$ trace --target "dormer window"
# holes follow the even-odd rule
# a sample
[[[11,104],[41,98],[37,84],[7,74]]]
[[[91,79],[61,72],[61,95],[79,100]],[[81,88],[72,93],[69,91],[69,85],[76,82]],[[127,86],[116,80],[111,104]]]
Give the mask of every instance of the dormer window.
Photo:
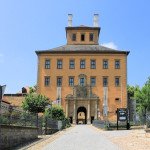
[[[76,34],[72,34],[72,41],[76,41]]]
[[[90,37],[90,41],[93,41],[93,34],[91,32]]]
[[[81,41],[85,41],[85,35],[83,34],[81,34]]]

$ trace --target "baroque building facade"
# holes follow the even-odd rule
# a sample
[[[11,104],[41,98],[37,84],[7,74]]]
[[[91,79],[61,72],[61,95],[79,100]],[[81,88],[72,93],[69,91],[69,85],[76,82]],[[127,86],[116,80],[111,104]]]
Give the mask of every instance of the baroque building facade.
[[[91,27],[83,25],[74,27],[72,27],[72,17],[71,13],[68,17],[68,27],[64,28],[66,29],[67,44],[53,49],[36,51],[38,58],[38,77],[37,81],[38,89],[38,93],[45,95],[52,101],[58,105],[62,106],[65,112],[66,116],[70,118],[71,122],[75,124],[78,123],[86,123],[90,124],[94,120],[104,120],[107,114],[108,121],[116,121],[116,112],[117,108],[127,108],[127,57],[130,51],[125,51],[117,50],[109,48],[99,45],[99,37],[101,28],[98,25],[98,14],[94,15],[94,27]]]

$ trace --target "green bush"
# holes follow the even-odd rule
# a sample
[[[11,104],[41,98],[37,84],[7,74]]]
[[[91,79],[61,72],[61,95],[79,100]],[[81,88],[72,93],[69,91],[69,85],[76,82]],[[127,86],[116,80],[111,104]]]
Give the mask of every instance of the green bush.
[[[8,117],[3,117],[2,115],[1,119],[1,123],[4,124],[9,124],[9,120]]]
[[[65,114],[63,108],[59,106],[53,106],[52,109],[52,119],[55,120],[68,120],[68,118],[65,118]],[[51,109],[49,108],[47,108],[45,109],[44,118],[47,117],[49,117],[50,119],[51,115]]]

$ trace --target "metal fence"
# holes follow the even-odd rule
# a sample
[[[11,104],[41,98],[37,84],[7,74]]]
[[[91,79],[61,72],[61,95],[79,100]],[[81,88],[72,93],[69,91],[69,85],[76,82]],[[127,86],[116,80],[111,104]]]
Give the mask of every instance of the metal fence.
[[[4,106],[2,104],[0,111],[0,125],[11,125],[18,126],[33,127],[37,127],[38,129],[39,135],[41,135],[47,133],[46,130],[44,133],[43,130],[52,129],[58,129],[58,120],[51,120],[50,117],[40,116],[39,117],[37,113],[31,113],[23,111],[20,107],[15,107],[10,105]],[[69,121],[62,121],[62,125],[63,123],[66,127],[66,124],[69,124]]]
[[[0,118],[1,116],[0,120],[1,118],[1,124],[6,125],[24,126],[37,127],[38,125],[38,115],[36,113],[32,113],[26,112],[22,110],[20,109],[22,108],[16,107],[9,105],[8,107],[4,106],[6,107],[2,106],[1,109],[1,113]]]
[[[146,125],[148,127],[150,127],[150,111],[146,110],[147,111],[136,112],[135,117],[133,121],[133,125],[139,126]]]

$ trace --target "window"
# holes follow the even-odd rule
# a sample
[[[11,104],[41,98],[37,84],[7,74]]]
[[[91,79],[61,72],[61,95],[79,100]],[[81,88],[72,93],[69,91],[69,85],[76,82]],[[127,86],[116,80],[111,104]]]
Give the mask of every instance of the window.
[[[105,59],[105,61],[103,61],[103,68],[106,69],[108,68],[108,63]]]
[[[69,77],[69,86],[73,86],[74,84],[74,78],[73,77]]]
[[[74,69],[74,60],[70,60],[70,69]]]
[[[96,68],[95,65],[95,60],[91,60],[91,69],[95,69]]]
[[[85,69],[85,60],[81,60],[80,63],[80,67],[81,69]]]
[[[115,62],[115,69],[119,69],[120,67],[120,63],[117,59]]]
[[[119,78],[117,78],[119,77],[115,78],[115,86],[119,86]]]
[[[84,41],[85,39],[85,35],[83,34],[81,34],[81,41]]]
[[[72,41],[76,41],[76,34],[72,34]]]
[[[105,76],[103,79],[103,86],[107,86],[108,82],[107,84],[107,78]]]
[[[45,86],[49,86],[50,81],[50,77],[45,77]]]
[[[83,86],[84,86],[84,78],[80,78],[80,85]]]
[[[50,60],[46,60],[45,63],[45,68],[48,69],[50,68]]]
[[[95,77],[91,77],[91,86],[95,86]]]
[[[91,32],[90,37],[90,41],[93,41],[93,34]]]
[[[62,69],[62,60],[58,60],[57,64],[57,68],[60,69]]]
[[[62,79],[63,78],[59,77],[57,79],[57,86],[61,86],[62,84]]]

